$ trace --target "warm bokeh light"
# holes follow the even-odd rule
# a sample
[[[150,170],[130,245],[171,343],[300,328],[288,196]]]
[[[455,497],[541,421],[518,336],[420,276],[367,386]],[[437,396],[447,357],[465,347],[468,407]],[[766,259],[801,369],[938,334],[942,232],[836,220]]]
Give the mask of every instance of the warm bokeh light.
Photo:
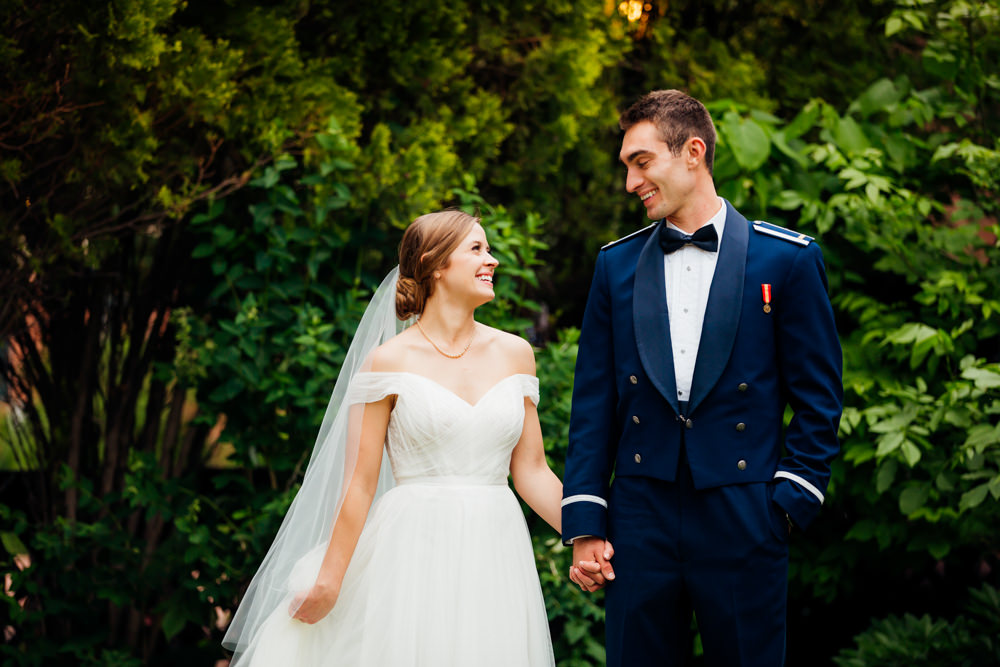
[[[643,14],[644,4],[641,0],[625,0],[619,4],[618,8],[620,13],[627,18],[628,21],[633,22],[639,20]]]

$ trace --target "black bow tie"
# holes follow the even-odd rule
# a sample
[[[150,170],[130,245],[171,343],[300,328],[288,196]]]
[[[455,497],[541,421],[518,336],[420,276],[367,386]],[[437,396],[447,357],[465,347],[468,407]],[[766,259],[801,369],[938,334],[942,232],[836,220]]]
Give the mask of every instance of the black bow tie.
[[[668,227],[665,220],[659,231],[658,241],[664,253],[669,254],[688,244],[693,245],[709,252],[716,252],[718,248],[718,236],[714,225],[709,224],[700,228],[692,235],[686,234],[678,230]]]

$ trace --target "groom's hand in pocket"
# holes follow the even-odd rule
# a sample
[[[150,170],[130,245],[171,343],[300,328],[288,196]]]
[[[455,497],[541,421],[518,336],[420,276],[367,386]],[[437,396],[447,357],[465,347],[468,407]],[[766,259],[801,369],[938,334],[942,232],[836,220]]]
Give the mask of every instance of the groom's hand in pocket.
[[[606,583],[615,577],[610,561],[614,553],[611,543],[603,539],[595,537],[581,537],[573,540],[573,564],[570,569],[570,579],[588,593],[603,588]]]

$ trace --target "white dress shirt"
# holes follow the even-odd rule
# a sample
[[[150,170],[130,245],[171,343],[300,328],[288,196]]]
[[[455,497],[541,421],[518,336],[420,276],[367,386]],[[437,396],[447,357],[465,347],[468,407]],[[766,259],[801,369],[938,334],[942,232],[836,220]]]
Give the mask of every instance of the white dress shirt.
[[[689,399],[707,303],[718,258],[718,252],[710,252],[689,244],[664,257],[664,270],[669,323],[678,400],[685,401]],[[720,209],[704,225],[714,225],[721,245],[727,209],[720,197]],[[667,222],[668,227],[679,229],[671,223]]]

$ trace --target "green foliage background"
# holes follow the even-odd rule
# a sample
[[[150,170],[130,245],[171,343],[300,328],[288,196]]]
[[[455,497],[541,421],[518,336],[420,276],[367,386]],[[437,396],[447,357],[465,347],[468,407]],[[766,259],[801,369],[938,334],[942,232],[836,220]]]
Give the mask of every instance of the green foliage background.
[[[828,504],[814,528],[792,540],[789,664],[988,664],[996,660],[1000,462],[1000,307],[997,234],[1000,113],[1000,10],[995,2],[904,0],[830,2],[653,2],[632,22],[611,2],[339,2],[188,3],[177,0],[116,0],[101,6],[2,0],[0,91],[0,351],[3,358],[0,413],[0,528],[13,595],[0,596],[1,655],[12,664],[206,664],[225,656],[219,644],[226,620],[266,549],[297,487],[333,381],[370,291],[391,266],[402,228],[420,213],[452,204],[479,211],[502,264],[497,301],[480,310],[483,321],[527,336],[536,344],[543,430],[552,468],[562,474],[579,321],[597,248],[645,223],[640,206],[622,193],[616,111],[650,88],[682,87],[709,104],[720,134],[715,176],[720,192],[744,212],[816,235],[824,250],[845,356],[846,407]],[[548,528],[529,515],[559,665],[602,664],[600,596],[586,596],[565,581],[568,555]]]

